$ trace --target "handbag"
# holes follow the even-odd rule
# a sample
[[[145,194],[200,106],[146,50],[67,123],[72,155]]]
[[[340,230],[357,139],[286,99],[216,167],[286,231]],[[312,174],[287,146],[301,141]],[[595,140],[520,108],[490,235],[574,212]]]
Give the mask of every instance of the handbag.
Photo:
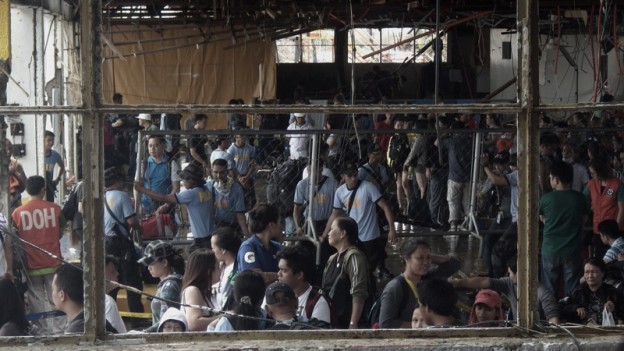
[[[176,233],[176,224],[172,214],[168,213],[164,214],[156,213],[154,215],[148,218],[141,221],[142,233],[142,238],[145,239],[168,238],[173,238]]]

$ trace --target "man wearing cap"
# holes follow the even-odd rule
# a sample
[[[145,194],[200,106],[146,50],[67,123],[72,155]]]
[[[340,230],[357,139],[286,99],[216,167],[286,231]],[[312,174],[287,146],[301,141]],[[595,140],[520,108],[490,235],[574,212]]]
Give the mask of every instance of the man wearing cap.
[[[310,134],[290,134],[286,135],[289,139],[289,143],[290,159],[295,160],[301,158],[308,158],[308,147],[311,136]],[[287,130],[297,131],[304,130],[309,130],[313,128],[306,122],[306,113],[294,113],[295,121],[290,124],[287,128]]]
[[[298,300],[293,290],[287,283],[277,281],[268,286],[265,292],[265,304],[264,308],[269,316],[275,321],[273,326],[267,329],[276,330],[311,329],[313,324],[317,328],[328,328],[330,325],[326,322],[314,319],[307,322],[300,322],[297,318]]]
[[[130,228],[139,229],[140,225],[128,194],[123,189],[124,174],[122,170],[112,166],[104,171],[105,195],[104,225],[105,243],[105,251],[107,255],[113,255],[119,259],[119,282],[133,287],[142,291],[143,286],[140,271],[140,267],[137,262],[138,256],[134,248],[134,244],[130,235]],[[128,290],[127,295],[128,305],[130,312],[143,312],[144,308],[141,300],[141,296]],[[109,294],[116,300],[118,288]]]
[[[385,249],[386,243],[382,240],[377,215],[375,204],[382,209],[389,224],[388,242],[394,242],[396,238],[394,226],[394,216],[391,209],[375,185],[370,182],[358,180],[358,166],[352,162],[347,162],[343,168],[341,174],[345,183],[337,189],[334,198],[334,207],[322,237],[321,242],[326,239],[334,219],[343,212],[357,222],[359,231],[358,235],[361,242],[363,250],[367,257],[370,269],[378,268],[378,275],[390,276],[385,266],[386,253]]]
[[[134,183],[135,190],[148,196],[154,200],[174,204],[181,204],[186,205],[190,224],[190,228],[194,239],[194,243],[191,247],[191,251],[200,248],[210,248],[210,236],[214,228],[214,198],[211,191],[203,185],[205,185],[203,168],[198,164],[193,162],[180,172],[180,176],[185,190],[175,194],[171,194],[163,195],[145,188],[142,183],[138,182]]]
[[[383,194],[387,188],[389,179],[388,170],[383,164],[384,156],[381,147],[378,143],[372,143],[368,145],[367,155],[368,153],[368,162],[366,163],[358,169],[358,178],[361,180],[365,180],[370,182],[377,186],[379,192]]]

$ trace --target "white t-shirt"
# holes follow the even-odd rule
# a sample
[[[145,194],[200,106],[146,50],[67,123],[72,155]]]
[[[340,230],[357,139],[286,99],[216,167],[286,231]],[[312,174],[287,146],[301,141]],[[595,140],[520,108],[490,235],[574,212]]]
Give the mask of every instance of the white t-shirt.
[[[329,305],[326,299],[322,296],[319,298],[312,311],[312,315],[310,316],[306,315],[305,308],[309,296],[313,288],[311,285],[303,294],[298,297],[298,311],[297,309],[298,320],[303,322],[307,321],[312,318],[331,323],[331,318]]]
[[[216,297],[216,305],[219,309],[223,309],[224,305],[226,301],[223,296],[227,287],[228,280],[231,273],[234,267],[234,264],[232,264],[223,268],[220,281],[218,284],[218,287]]]
[[[105,317],[108,322],[116,329],[118,333],[123,334],[127,332],[125,325],[119,313],[118,308],[114,299],[110,295],[105,294]]]

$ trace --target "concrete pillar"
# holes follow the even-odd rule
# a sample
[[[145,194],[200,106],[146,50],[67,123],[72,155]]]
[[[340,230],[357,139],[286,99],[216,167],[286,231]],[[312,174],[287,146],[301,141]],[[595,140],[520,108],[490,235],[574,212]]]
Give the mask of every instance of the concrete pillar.
[[[539,316],[533,312],[537,310],[538,262],[538,220],[538,166],[539,144],[539,116],[535,109],[539,106],[538,21],[538,0],[519,0],[517,5],[518,23],[519,56],[518,75],[518,100],[523,110],[518,116],[519,157],[518,162],[519,190],[518,243],[518,317],[520,326],[526,328],[532,328],[534,322],[539,321]]]

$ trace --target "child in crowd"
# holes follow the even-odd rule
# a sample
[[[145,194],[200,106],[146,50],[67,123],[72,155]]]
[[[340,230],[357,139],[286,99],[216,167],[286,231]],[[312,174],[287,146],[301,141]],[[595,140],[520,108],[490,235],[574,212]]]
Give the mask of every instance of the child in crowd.
[[[170,307],[165,313],[162,317],[160,322],[158,328],[157,332],[161,333],[184,332],[188,331],[188,325],[184,314],[178,308]]]

